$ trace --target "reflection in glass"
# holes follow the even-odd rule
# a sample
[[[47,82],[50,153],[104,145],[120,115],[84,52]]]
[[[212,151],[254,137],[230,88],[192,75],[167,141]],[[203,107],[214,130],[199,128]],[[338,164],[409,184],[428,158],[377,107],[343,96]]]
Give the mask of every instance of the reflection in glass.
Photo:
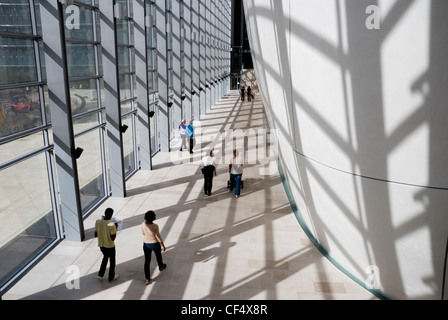
[[[69,77],[94,76],[96,75],[95,60],[95,56],[94,45],[88,44],[71,43],[67,43],[67,55],[68,69]]]
[[[29,0],[2,0],[0,3],[0,32],[6,33],[25,34],[32,34],[31,19],[29,4]]]
[[[42,119],[40,101],[37,87],[28,87],[24,88],[0,90],[0,138],[26,130],[41,126],[42,124]]]
[[[80,81],[71,81],[69,85],[70,87],[70,95],[71,101],[72,115],[77,115],[88,111],[95,110],[99,108],[97,98],[97,79],[87,79]]]
[[[34,41],[31,39],[26,39],[6,37],[0,36],[0,85],[37,81],[37,73],[34,46]]]
[[[80,158],[77,159],[78,173],[82,211],[85,212],[105,196],[104,179],[103,174],[102,157],[100,139],[100,129],[95,129],[76,138],[75,143],[76,147],[80,147],[84,150]]]
[[[19,163],[12,167],[0,171],[0,192],[2,196],[0,202],[0,244],[0,286],[21,270],[43,250],[52,243],[57,237],[55,222],[50,194],[49,182],[45,154],[43,153]]]

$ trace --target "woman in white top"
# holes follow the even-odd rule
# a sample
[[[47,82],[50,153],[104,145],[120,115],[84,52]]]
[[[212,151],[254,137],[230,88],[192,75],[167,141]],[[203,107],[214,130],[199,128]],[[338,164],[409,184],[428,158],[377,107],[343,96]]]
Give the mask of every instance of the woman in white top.
[[[213,176],[214,174],[216,177],[216,170],[215,161],[213,157],[213,151],[210,151],[209,154],[202,158],[201,162],[201,166],[202,172],[204,176],[204,193],[209,196],[211,195]]]
[[[181,139],[181,145],[179,151],[183,151],[183,148],[187,149],[186,140],[186,120],[182,120],[182,121],[179,126],[179,132]]]
[[[240,187],[243,171],[243,165],[242,160],[238,157],[238,153],[237,150],[233,150],[233,157],[229,165],[230,169],[230,191],[232,192],[234,187],[235,189],[235,196],[237,199],[240,195]]]
[[[145,222],[142,223],[141,228],[144,239],[144,243],[143,247],[145,259],[144,265],[144,269],[146,281],[147,286],[150,282],[150,276],[149,267],[150,265],[152,252],[154,251],[160,271],[162,271],[168,266],[163,263],[162,254],[161,252],[166,250],[164,243],[160,234],[158,225],[153,223],[156,218],[154,211],[148,211],[145,215]]]

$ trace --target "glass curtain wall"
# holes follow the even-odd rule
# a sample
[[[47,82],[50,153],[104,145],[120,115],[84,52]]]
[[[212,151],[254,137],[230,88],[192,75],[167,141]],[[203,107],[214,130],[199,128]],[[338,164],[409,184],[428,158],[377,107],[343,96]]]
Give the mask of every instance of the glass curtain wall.
[[[132,0],[117,0],[116,3],[124,6],[125,19],[117,19],[117,42],[118,50],[120,99],[122,123],[124,164],[125,168],[125,176],[128,177],[134,173],[138,167],[137,140],[136,127],[137,107],[136,98],[137,94],[136,89],[135,58],[134,35],[133,4]]]
[[[75,145],[83,149],[83,155],[77,161],[81,204],[83,215],[87,215],[94,206],[106,196],[105,157],[105,132],[106,128],[101,61],[101,42],[99,29],[100,19],[96,0],[84,0],[74,5],[64,6],[64,12],[66,45],[71,107],[72,111]]]
[[[111,193],[109,168],[111,164],[108,151],[107,136],[110,124],[106,120],[106,94],[102,56],[101,21],[100,0],[77,0],[62,4],[53,0],[0,0],[0,195],[0,290],[0,294],[64,237],[64,200],[66,195],[63,182],[58,182],[55,149],[59,151],[61,136],[68,132],[58,132],[62,126],[53,126],[50,110],[50,96],[47,84],[54,86],[52,74],[47,74],[42,33],[59,22],[41,21],[41,14],[53,14],[55,4],[61,9],[64,22],[60,21],[65,39],[61,55],[66,53],[69,100],[69,105],[73,127],[74,146],[84,149],[82,155],[76,159],[76,166],[80,197],[74,201],[81,209],[80,218],[85,218],[99,206]],[[172,24],[180,19],[180,30],[184,29],[184,6],[193,7],[194,1],[188,2],[179,1],[180,7],[171,0],[152,1],[145,0],[147,56],[147,88],[150,116],[151,147],[153,156],[165,145],[164,137],[172,134],[171,128],[178,125],[171,123],[168,131],[164,115],[159,110],[159,92],[172,103],[175,94],[182,97],[182,92],[174,92],[173,77],[173,59],[181,59],[181,84],[175,90],[185,90],[185,64],[193,62],[193,53],[189,59],[185,52],[185,39],[191,39],[191,35],[181,36],[180,48],[173,46]],[[119,90],[125,170],[126,180],[138,170],[137,97],[134,32],[133,5],[137,0],[114,0],[115,4],[124,6],[125,17],[116,18],[116,29],[119,76]],[[167,27],[166,34],[159,34],[157,18],[161,20],[166,18]],[[155,11],[163,1],[166,5],[165,12]],[[196,37],[192,41],[198,45],[206,45]],[[197,51],[195,68],[199,68],[199,55]],[[48,68],[54,67],[53,60],[47,60]],[[51,100],[60,98],[54,96],[56,91],[52,91]],[[167,83],[161,81],[167,71]],[[52,104],[53,112],[59,107]],[[196,12],[197,22],[201,13]],[[205,81],[198,78],[197,84]],[[169,110],[171,119],[175,118]],[[62,170],[59,176],[62,181]]]
[[[160,135],[158,123],[158,108],[157,108],[159,99],[158,88],[158,67],[157,58],[158,54],[157,47],[157,29],[154,27],[156,24],[155,4],[151,1],[146,1],[146,12],[148,19],[147,23],[149,23],[146,34],[147,40],[147,57],[148,79],[148,97],[150,112],[152,112],[152,117],[150,118],[151,136],[151,145],[152,155],[155,155],[160,150],[159,139]]]
[[[41,29],[39,23],[39,5],[32,6],[28,0],[1,0],[0,5],[0,193],[0,221],[0,288],[4,288],[24,269],[58,241],[61,237],[58,221],[58,203],[54,171],[54,157],[52,143],[51,121],[46,103],[48,95],[45,74],[42,68],[43,62]]]

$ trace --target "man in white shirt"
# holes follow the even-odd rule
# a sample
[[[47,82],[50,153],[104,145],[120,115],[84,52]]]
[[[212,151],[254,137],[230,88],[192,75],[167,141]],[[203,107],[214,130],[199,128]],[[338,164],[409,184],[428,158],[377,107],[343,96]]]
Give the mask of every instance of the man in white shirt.
[[[216,170],[215,161],[213,157],[213,151],[210,151],[209,154],[202,158],[201,163],[201,169],[204,176],[204,193],[209,196],[211,195],[213,176],[214,174],[216,177]]]

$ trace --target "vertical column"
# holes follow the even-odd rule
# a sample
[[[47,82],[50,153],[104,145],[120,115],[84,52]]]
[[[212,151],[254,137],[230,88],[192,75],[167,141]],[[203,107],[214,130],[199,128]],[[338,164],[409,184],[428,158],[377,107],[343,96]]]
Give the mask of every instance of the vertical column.
[[[158,112],[158,124],[160,135],[159,139],[160,147],[160,151],[165,152],[170,151],[170,133],[168,99],[168,81],[167,58],[166,27],[166,5],[165,0],[155,0],[155,17],[156,22],[157,36],[158,68],[158,89],[159,93]]]
[[[206,29],[205,20],[205,5],[203,0],[199,0],[199,12],[198,10],[199,18],[199,24],[200,36],[199,40],[200,46],[200,57],[199,61],[200,65],[200,112],[201,115],[206,113],[206,90],[208,86],[206,79],[206,36],[205,27]]]
[[[135,44],[135,53],[137,96],[138,120],[139,139],[140,167],[143,170],[151,170],[152,166],[150,124],[148,90],[148,77],[147,54],[147,43],[146,28],[151,28],[151,26],[146,26],[146,7],[144,1],[133,0],[134,12],[134,22],[135,26],[134,30]]]
[[[222,79],[221,81],[222,73],[222,51],[223,31],[223,27],[221,19],[222,19],[222,4],[220,1],[216,8],[216,40],[217,38],[216,48],[217,54],[216,52],[217,71],[216,75],[217,79],[217,100],[221,99],[222,97]]]
[[[172,0],[172,17],[173,53],[173,88],[174,92],[173,103],[173,117],[172,121],[173,127],[173,131],[176,130],[179,124],[182,119],[182,112],[181,89],[182,91],[181,82],[181,46],[180,23],[180,0]]]
[[[227,16],[225,28],[227,32],[226,35],[226,42],[225,57],[227,74],[226,79],[226,91],[230,90],[231,86],[231,55],[232,33],[232,27],[231,29],[232,21],[232,7],[233,1],[229,0],[227,2]]]
[[[210,87],[211,81],[211,40],[210,27],[211,29],[210,20],[210,13],[209,4],[204,0],[203,0],[204,16],[204,23],[205,45],[205,61],[206,69],[205,67],[206,97],[206,110],[209,110],[211,105],[211,85]]]
[[[216,34],[216,25],[217,21],[216,16],[216,3],[212,2],[210,6],[210,29],[211,47],[210,45],[211,51],[211,56],[210,54],[211,64],[210,62],[211,71],[210,80],[212,84],[211,105],[214,106],[218,100],[217,97],[217,93],[218,83],[216,83],[216,65],[217,67],[216,58],[217,39]]]
[[[62,4],[57,0],[48,0],[44,1],[40,1],[40,10],[42,21],[42,30],[47,74],[52,75],[48,77],[48,86],[50,111],[53,119],[52,126],[54,141],[54,147],[59,186],[63,224],[66,239],[73,241],[81,241],[85,238],[82,216],[82,210],[80,200],[77,167],[75,156],[75,148],[72,117],[68,81],[65,41],[65,36]]]
[[[104,79],[105,99],[108,136],[108,144],[110,167],[110,180],[112,196],[119,197],[126,197],[125,182],[125,174],[123,156],[123,138],[120,130],[121,124],[120,94],[119,87],[118,55],[117,51],[116,26],[114,11],[114,1],[100,1],[99,6],[101,14],[101,33]]]
[[[184,113],[184,118],[188,120],[193,119],[192,100],[192,92],[193,88],[192,83],[192,63],[193,59],[192,55],[193,51],[192,46],[193,45],[192,40],[191,4],[191,0],[183,0],[183,13],[181,19],[183,20],[181,34],[181,41],[183,41],[183,84],[182,101]]]
[[[191,53],[192,57],[191,61],[192,65],[192,92],[193,118],[199,120],[200,116],[200,112],[201,80],[200,75],[201,71],[200,56],[200,38],[201,34],[200,32],[199,9],[199,0],[191,0],[190,5],[191,3],[191,40]]]

